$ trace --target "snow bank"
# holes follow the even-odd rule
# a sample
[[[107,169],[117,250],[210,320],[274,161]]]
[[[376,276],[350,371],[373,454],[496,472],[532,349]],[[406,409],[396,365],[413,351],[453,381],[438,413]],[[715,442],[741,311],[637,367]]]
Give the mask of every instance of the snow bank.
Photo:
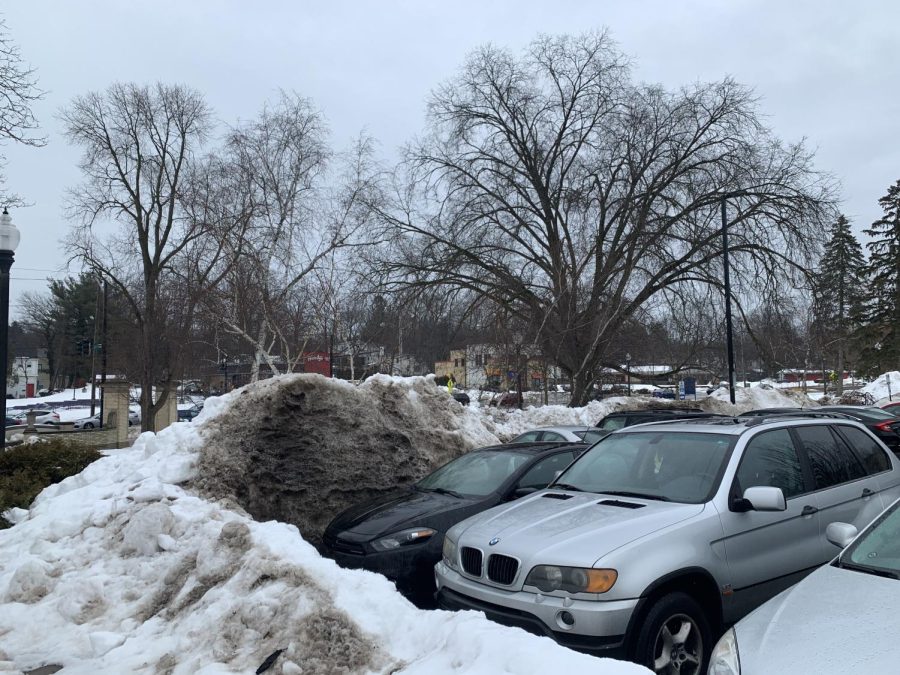
[[[417,610],[397,593],[385,578],[368,572],[344,570],[318,554],[294,526],[278,522],[256,522],[243,513],[199,497],[188,488],[211,458],[202,454],[208,437],[222,439],[222,432],[241,433],[237,423],[242,413],[281,414],[248,405],[257,394],[246,391],[208,402],[198,424],[175,424],[158,435],[143,433],[131,449],[113,451],[80,473],[44,490],[29,510],[11,514],[17,525],[0,533],[0,672],[18,672],[52,664],[61,664],[68,675],[104,673],[158,673],[185,674],[252,673],[268,661],[272,674],[377,673],[439,674],[452,672],[473,674],[579,672],[613,675],[649,672],[631,664],[596,659],[567,650],[548,639],[488,622],[481,614]],[[366,396],[383,398],[414,415],[417,397],[432,395],[423,385],[381,381],[370,384]],[[467,414],[448,406],[446,420],[463,419],[448,435],[460,434]],[[289,382],[285,389],[298,397],[306,385]],[[300,402],[298,416],[313,414],[314,406]],[[263,437],[276,426],[274,421],[261,425]],[[393,387],[404,387],[405,404]],[[267,395],[274,396],[279,384],[273,382]],[[375,471],[380,457],[375,456],[369,467]],[[244,420],[244,425],[255,426],[256,417]],[[353,405],[347,415],[361,412]]]
[[[896,371],[890,371],[880,375],[868,384],[861,388],[862,393],[871,395],[874,400],[879,402],[883,399],[888,399],[890,393],[892,400],[900,400],[900,372]]]
[[[196,487],[204,496],[238,505],[258,520],[275,519],[297,525],[307,541],[317,545],[328,522],[347,507],[416,481],[448,461],[473,448],[500,442],[476,410],[458,404],[430,378],[396,378],[375,375],[359,386],[310,374],[278,377],[227,395],[227,408],[208,400],[198,422],[215,418],[215,424],[208,424],[208,441],[202,451]]]
[[[736,388],[735,393],[735,405],[730,404],[729,390],[725,388],[717,389],[702,402],[703,409],[712,412],[734,415],[760,408],[787,407],[815,407],[819,404],[800,391],[786,391],[782,389],[777,389],[765,383],[761,383],[757,386],[746,388]]]

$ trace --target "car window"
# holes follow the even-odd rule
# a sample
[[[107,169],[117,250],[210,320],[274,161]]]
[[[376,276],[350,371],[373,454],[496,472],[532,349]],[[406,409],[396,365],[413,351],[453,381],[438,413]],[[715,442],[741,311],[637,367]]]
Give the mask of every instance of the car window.
[[[575,451],[559,453],[540,460],[526,472],[526,473],[519,481],[517,488],[544,488],[564,469],[576,458]]]
[[[841,555],[840,559],[842,563],[850,562],[854,565],[873,570],[883,570],[891,572],[891,577],[900,573],[900,504],[894,504],[878,518],[872,526],[855,539]]]
[[[606,430],[611,431],[623,428],[626,423],[626,416],[607,416],[600,424],[600,428]]]
[[[546,431],[541,439],[544,441],[564,441],[566,440],[563,436],[558,433],[554,432]]]
[[[421,489],[426,490],[443,489],[469,495],[484,496],[496,491],[520,467],[530,459],[530,455],[512,452],[485,451],[468,453],[446,464],[424,478],[416,486]]]
[[[859,456],[866,470],[870,475],[891,469],[891,463],[886,453],[870,435],[860,429],[846,425],[839,425],[838,428],[840,432]]]
[[[629,433],[611,434],[587,451],[559,477],[558,482],[586,492],[604,493],[626,492],[645,497],[688,503],[701,503],[708,499],[724,460],[733,445],[734,435],[694,432],[648,431]]]
[[[581,436],[582,440],[586,443],[595,443],[608,435],[609,432],[606,430],[599,430],[592,430],[584,432]]]
[[[806,492],[800,461],[789,432],[785,428],[759,434],[750,440],[743,454],[736,476],[740,494],[749,487],[768,486],[781,488],[786,499]]]
[[[798,427],[794,428],[808,456],[815,481],[816,489],[822,489],[860,478],[864,477],[866,473],[863,467],[848,447],[838,440],[829,427],[824,425]]]
[[[516,437],[512,442],[532,442],[536,441],[541,433],[540,431],[529,431],[531,432],[526,432]]]

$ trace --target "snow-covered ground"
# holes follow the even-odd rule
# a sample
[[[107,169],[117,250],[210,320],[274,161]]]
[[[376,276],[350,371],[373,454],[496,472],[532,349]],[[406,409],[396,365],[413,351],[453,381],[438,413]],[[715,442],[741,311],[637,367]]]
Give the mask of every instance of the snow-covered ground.
[[[896,371],[890,371],[879,376],[860,390],[864,393],[870,394],[876,402],[888,402],[890,399],[900,401],[900,372]]]
[[[551,640],[489,622],[478,612],[419,611],[399,595],[385,578],[369,572],[344,570],[318,554],[295,527],[274,521],[257,522],[238,509],[199,498],[191,489],[206,431],[220,423],[240,391],[209,401],[195,423],[174,425],[159,434],[143,433],[132,448],[111,452],[79,474],[44,490],[29,509],[9,514],[17,525],[0,533],[0,672],[16,673],[52,663],[64,666],[63,673],[251,673],[277,652],[269,673],[511,673],[586,672],[614,675],[649,671],[631,664],[597,659],[562,648]],[[495,423],[476,409],[458,411],[461,426],[487,440]],[[537,421],[540,408],[509,415]],[[592,419],[611,404],[606,402],[582,413]]]

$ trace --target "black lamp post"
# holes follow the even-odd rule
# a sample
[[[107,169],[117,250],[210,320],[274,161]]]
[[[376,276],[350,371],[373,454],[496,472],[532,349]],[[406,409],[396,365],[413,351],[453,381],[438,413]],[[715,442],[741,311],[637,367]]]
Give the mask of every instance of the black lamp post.
[[[726,215],[726,204],[727,194],[721,198],[721,213],[723,244],[723,256],[725,303],[726,335],[729,392],[730,402],[735,405],[735,366],[731,302],[730,274],[728,240],[728,225]]]
[[[630,363],[631,357],[630,353],[626,353],[625,357],[626,365],[627,390],[628,396],[631,396],[631,390],[630,367]]]
[[[0,440],[0,449],[5,447],[6,435],[6,410],[7,384],[6,371],[8,360],[8,331],[10,270],[14,260],[14,252],[20,241],[20,233],[14,225],[7,209],[4,207],[0,220],[0,362],[3,368],[3,384],[4,418]]]

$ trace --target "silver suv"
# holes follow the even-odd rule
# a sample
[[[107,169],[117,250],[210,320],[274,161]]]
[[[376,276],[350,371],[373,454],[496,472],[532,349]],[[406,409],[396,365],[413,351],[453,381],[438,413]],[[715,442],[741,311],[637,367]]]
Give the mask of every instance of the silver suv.
[[[446,532],[442,561],[435,567],[439,606],[448,609],[475,609],[502,623],[520,626],[576,649],[632,659],[659,673],[705,673],[711,647],[725,628],[835,555],[825,536],[826,526],[835,520],[863,527],[900,495],[900,463],[862,424],[846,419],[769,417],[662,422],[623,429],[606,437],[567,468],[548,489],[464,520]]]

